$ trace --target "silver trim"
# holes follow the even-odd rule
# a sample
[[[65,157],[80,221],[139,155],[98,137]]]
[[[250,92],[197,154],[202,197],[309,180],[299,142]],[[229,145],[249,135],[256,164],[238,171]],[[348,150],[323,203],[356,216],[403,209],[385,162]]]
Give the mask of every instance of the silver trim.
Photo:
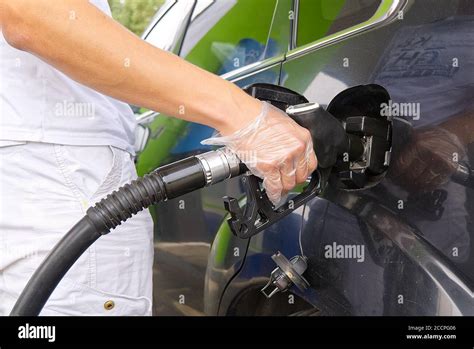
[[[305,104],[293,105],[288,107],[285,112],[289,115],[297,115],[308,112],[308,111],[312,111],[319,108],[320,107],[318,103],[303,103]]]
[[[241,79],[249,75],[260,71],[266,69],[270,68],[284,62],[285,58],[284,54],[277,56],[261,61],[253,63],[221,75],[219,76],[225,79],[233,82],[239,79]]]
[[[299,57],[321,48],[341,41],[347,38],[389,23],[395,18],[400,10],[404,7],[408,0],[382,0],[377,10],[373,16],[366,21],[352,27],[343,30],[318,40],[314,42],[295,49],[287,53],[286,60],[291,60]],[[389,6],[387,11],[382,10],[387,6]]]
[[[217,150],[208,152],[201,154],[195,156],[200,162],[204,170],[206,182],[206,186],[214,184],[235,176],[239,174],[240,166],[240,162],[235,154],[224,148],[222,148]]]
[[[136,116],[137,123],[141,124],[145,124],[150,123],[154,120],[159,113],[151,110],[150,110]]]
[[[203,168],[205,177],[206,185],[206,186],[211,184],[212,182],[212,171],[208,160],[206,159],[210,157],[208,153],[203,153],[205,154],[200,154],[195,157],[198,158]]]

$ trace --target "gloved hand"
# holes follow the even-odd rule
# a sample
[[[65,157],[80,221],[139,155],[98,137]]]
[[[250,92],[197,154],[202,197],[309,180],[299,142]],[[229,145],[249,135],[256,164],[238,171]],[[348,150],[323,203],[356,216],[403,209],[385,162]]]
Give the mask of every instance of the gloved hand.
[[[410,141],[402,150],[399,157],[395,161],[391,175],[392,180],[410,193],[421,193],[431,191],[446,183],[457,168],[458,162],[462,160],[465,155],[465,148],[461,143],[456,135],[440,127],[431,129],[415,131]]]
[[[286,194],[298,183],[303,183],[306,179],[316,168],[317,162],[310,133],[307,129],[300,126],[282,111],[268,103],[262,101],[262,110],[255,120],[245,127],[228,136],[205,139],[201,144],[212,145],[225,145],[238,156],[246,165],[253,174],[263,179],[263,185],[269,198],[276,206]]]

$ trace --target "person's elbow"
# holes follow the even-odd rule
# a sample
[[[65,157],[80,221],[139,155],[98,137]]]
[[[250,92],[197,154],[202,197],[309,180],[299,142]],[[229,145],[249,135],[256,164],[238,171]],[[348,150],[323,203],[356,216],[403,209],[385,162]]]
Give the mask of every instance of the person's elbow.
[[[22,6],[23,1],[18,1],[0,0],[1,6],[0,4],[1,19],[0,17],[1,29],[4,37],[8,44],[20,50],[28,50],[32,39],[32,30],[28,24],[28,20],[22,14],[28,11],[23,11]]]

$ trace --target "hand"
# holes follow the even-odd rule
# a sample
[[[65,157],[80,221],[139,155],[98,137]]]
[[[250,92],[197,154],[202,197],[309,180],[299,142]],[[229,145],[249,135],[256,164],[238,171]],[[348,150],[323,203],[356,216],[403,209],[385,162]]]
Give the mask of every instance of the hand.
[[[317,160],[313,148],[310,132],[300,126],[282,111],[265,102],[262,102],[262,112],[250,124],[228,136],[212,138],[203,141],[202,144],[224,145],[234,152],[247,166],[253,174],[263,179],[263,185],[270,200],[276,205],[280,202],[282,197],[288,193],[296,184],[303,183],[306,179],[317,167]]]
[[[457,168],[458,162],[465,156],[465,152],[464,148],[456,135],[438,126],[437,128],[420,131],[415,131],[411,140],[403,149],[400,155],[393,164],[391,176],[394,182],[402,187],[411,193],[428,192],[433,190],[446,183]]]

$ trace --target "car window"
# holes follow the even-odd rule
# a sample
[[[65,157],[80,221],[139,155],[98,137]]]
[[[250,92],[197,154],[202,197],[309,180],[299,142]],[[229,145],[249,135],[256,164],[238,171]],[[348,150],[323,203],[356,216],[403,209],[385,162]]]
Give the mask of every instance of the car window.
[[[145,40],[154,46],[174,53],[178,53],[181,47],[181,43],[186,29],[186,26],[194,8],[196,1],[192,0],[183,0],[177,1],[175,0],[166,2],[158,12],[152,22],[153,27],[146,31],[144,38]],[[159,18],[157,22],[155,20]]]
[[[277,55],[280,51],[277,46],[277,42],[269,39],[271,24],[274,17],[277,0],[231,0],[221,1],[205,1],[194,9],[201,12],[193,15],[191,21],[183,41],[180,55],[187,60],[209,71],[220,75],[267,58]]]
[[[267,50],[274,50],[267,55],[270,57],[282,54],[287,52],[289,48],[290,39],[293,21],[295,17],[293,10],[293,4],[294,0],[278,0],[276,6],[272,21],[267,44]]]
[[[374,15],[382,0],[299,0],[298,23],[298,29],[296,42],[297,46],[302,46],[310,43],[332,34],[351,27],[366,21]]]

